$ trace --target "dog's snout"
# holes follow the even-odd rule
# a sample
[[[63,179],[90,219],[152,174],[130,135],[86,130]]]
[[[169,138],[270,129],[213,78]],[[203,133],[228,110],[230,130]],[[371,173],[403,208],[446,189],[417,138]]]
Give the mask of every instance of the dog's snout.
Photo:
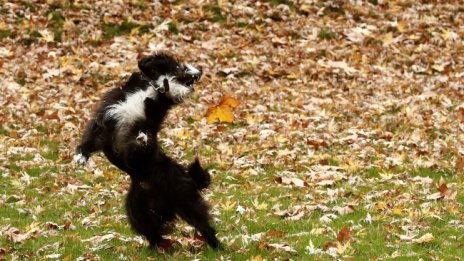
[[[200,80],[201,77],[203,73],[202,69],[198,69],[199,72],[198,73],[193,75],[193,76],[196,81]]]

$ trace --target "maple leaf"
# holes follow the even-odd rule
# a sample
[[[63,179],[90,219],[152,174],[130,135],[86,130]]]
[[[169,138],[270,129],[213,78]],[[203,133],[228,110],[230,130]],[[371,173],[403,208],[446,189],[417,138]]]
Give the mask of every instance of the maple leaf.
[[[210,124],[217,122],[233,123],[234,121],[234,116],[232,110],[240,104],[238,100],[227,94],[225,94],[218,105],[213,107],[210,107],[207,112],[207,123]]]

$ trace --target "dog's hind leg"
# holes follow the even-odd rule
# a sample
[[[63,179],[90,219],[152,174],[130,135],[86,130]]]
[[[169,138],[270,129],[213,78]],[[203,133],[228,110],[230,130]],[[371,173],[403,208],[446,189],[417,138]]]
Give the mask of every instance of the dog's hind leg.
[[[133,230],[137,233],[141,235],[145,236],[149,243],[152,248],[160,246],[163,241],[162,235],[165,233],[167,225],[161,216],[154,210],[149,208],[148,199],[148,194],[145,193],[145,191],[141,191],[141,187],[134,188],[134,186],[140,186],[138,185],[131,184],[131,188],[127,196],[126,203],[126,210],[129,222]]]
[[[192,226],[196,228],[207,241],[210,246],[214,249],[220,249],[221,247],[220,243],[216,236],[216,232],[214,228],[209,224],[209,207],[208,205],[201,196],[194,201],[188,201],[181,205],[178,211],[179,216]]]

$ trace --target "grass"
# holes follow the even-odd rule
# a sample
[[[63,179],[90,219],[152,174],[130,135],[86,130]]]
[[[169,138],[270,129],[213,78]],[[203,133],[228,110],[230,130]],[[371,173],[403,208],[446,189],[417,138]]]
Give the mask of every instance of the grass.
[[[354,187],[344,182],[338,182],[332,189],[344,189],[345,195],[325,204],[328,208],[346,205],[354,200],[359,202],[352,213],[340,215],[327,223],[321,222],[321,217],[329,213],[318,209],[307,212],[302,218],[293,221],[272,214],[275,205],[284,210],[300,205],[312,205],[325,200],[327,196],[315,194],[313,189],[278,186],[274,181],[281,171],[269,169],[257,176],[251,176],[245,179],[239,175],[233,175],[213,164],[208,167],[217,168],[213,190],[223,186],[228,188],[224,192],[211,195],[210,200],[218,212],[215,217],[219,237],[228,244],[226,251],[216,252],[206,247],[198,249],[175,245],[172,253],[166,254],[157,253],[134,241],[127,242],[123,240],[135,236],[128,226],[122,206],[124,198],[122,185],[127,183],[123,174],[109,167],[101,178],[81,172],[69,173],[64,177],[58,173],[56,168],[33,164],[26,168],[13,162],[9,167],[15,174],[5,179],[0,186],[3,195],[25,195],[19,197],[9,196],[2,204],[0,211],[1,223],[17,228],[22,234],[32,226],[39,226],[39,232],[23,242],[14,243],[5,235],[0,238],[0,244],[8,253],[27,258],[56,254],[65,259],[73,259],[83,256],[91,258],[97,256],[103,259],[117,258],[121,255],[145,258],[188,260],[193,258],[218,259],[225,255],[230,256],[235,260],[247,260],[259,256],[265,259],[305,259],[311,256],[307,249],[311,241],[315,248],[322,249],[330,242],[337,242],[337,233],[344,227],[353,228],[347,248],[339,257],[353,257],[357,260],[374,259],[383,257],[406,256],[414,252],[416,257],[436,256],[446,258],[463,257],[459,250],[462,246],[462,232],[449,223],[460,218],[458,212],[446,212],[447,202],[437,202],[433,211],[439,211],[441,220],[425,214],[418,223],[423,226],[418,237],[426,233],[433,233],[435,241],[421,244],[400,241],[399,236],[405,234],[401,227],[409,224],[404,218],[415,219],[410,214],[412,210],[420,212],[423,200],[406,204],[403,212],[394,214],[389,210],[396,201],[394,195],[371,199],[385,201],[386,208],[366,207],[371,202],[362,200],[367,194],[388,189],[396,190],[391,184],[381,184],[381,174],[389,171],[373,167],[358,174],[362,177],[368,179],[375,185]],[[428,168],[406,171],[407,176],[430,177],[437,181],[442,176],[448,182],[456,181],[456,176],[449,171],[441,171]],[[49,161],[57,161],[60,144],[52,139],[45,139],[40,142],[39,150]],[[101,244],[94,244],[86,240],[96,236],[106,235],[113,232],[118,234],[115,238]],[[89,185],[88,189],[71,191],[63,189],[68,179],[82,185]],[[55,230],[46,226],[47,222],[52,222],[60,226],[64,225],[68,219],[76,229]],[[296,254],[272,248],[271,243],[287,243],[296,250]],[[192,233],[185,230],[183,222],[173,234],[175,238],[193,237]],[[31,184],[19,184],[13,181],[24,170],[32,179]],[[32,154],[14,156],[16,162],[32,162]],[[82,222],[86,217],[97,221],[97,226],[85,227]],[[458,211],[462,211],[463,194],[459,193],[461,204],[455,203]],[[372,216],[373,222],[367,224],[365,220],[368,213]],[[242,213],[236,211],[239,205],[246,210]],[[406,187],[395,185],[399,189],[407,191]],[[313,199],[308,199],[303,195],[313,195]],[[26,193],[18,193],[18,187]],[[324,253],[323,259],[331,257]],[[340,164],[335,159],[332,165]],[[399,170],[393,173],[405,173]],[[103,191],[114,191],[109,194]]]
[[[227,22],[227,20],[223,13],[223,12],[219,6],[205,6],[207,7],[203,7],[205,11],[209,12],[209,21],[216,23],[220,23],[223,24]]]
[[[318,36],[321,40],[330,40],[335,38],[336,36],[336,35],[333,31],[328,28],[323,28],[319,31]]]
[[[103,38],[104,40],[108,40],[116,36],[120,36],[125,35],[130,33],[134,30],[137,30],[138,35],[142,35],[149,32],[150,28],[150,26],[149,25],[139,24],[135,22],[127,20],[124,20],[121,24],[111,23],[107,23],[103,21],[103,19],[102,18],[101,25],[103,32]]]

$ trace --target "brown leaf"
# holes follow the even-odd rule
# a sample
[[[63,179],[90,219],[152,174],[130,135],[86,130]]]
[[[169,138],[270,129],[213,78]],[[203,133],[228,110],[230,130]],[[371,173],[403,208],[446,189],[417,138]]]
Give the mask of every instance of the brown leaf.
[[[317,150],[321,147],[327,147],[327,143],[323,140],[313,140],[309,139],[311,140],[307,140],[306,144],[312,146]]]
[[[267,243],[265,242],[260,242],[257,244],[257,248],[263,250],[261,249],[265,249],[267,247]]]
[[[350,240],[351,236],[351,229],[347,227],[343,227],[337,235],[337,241],[341,242],[345,242],[349,240]]]
[[[463,107],[459,108],[459,109],[457,113],[457,116],[460,122],[463,123],[464,123],[464,107]]]
[[[326,241],[328,242],[324,243],[323,248],[324,251],[328,250],[330,248],[337,248],[338,246],[336,242],[330,241]]]
[[[460,156],[459,156],[457,161],[456,164],[456,168],[459,169],[464,169],[464,157]]]
[[[446,182],[443,177],[441,177],[439,183],[438,189],[442,195],[443,194],[448,190],[448,188]]]

